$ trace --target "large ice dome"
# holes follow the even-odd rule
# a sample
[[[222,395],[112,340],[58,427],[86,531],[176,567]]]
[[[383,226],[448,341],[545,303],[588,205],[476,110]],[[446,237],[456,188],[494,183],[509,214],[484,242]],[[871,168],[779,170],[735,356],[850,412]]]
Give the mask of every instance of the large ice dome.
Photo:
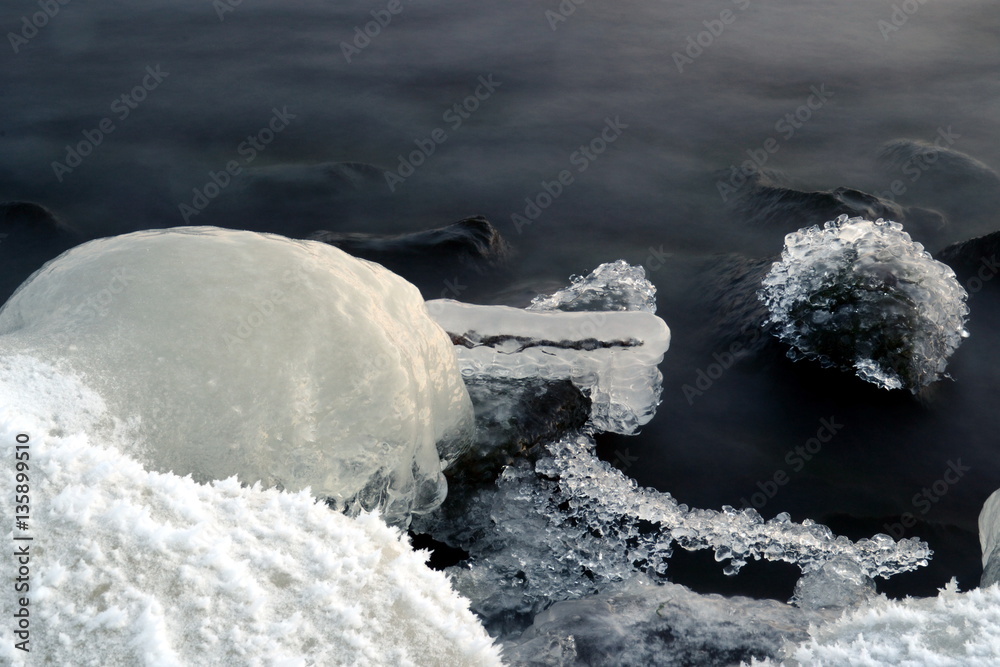
[[[207,226],[141,232],[93,241],[70,250],[40,269],[15,293],[0,312],[0,354],[21,354],[53,363],[63,371],[78,374],[107,404],[109,418],[97,426],[100,434],[125,433],[128,453],[153,471],[191,475],[198,483],[238,476],[239,482],[296,491],[308,488],[351,512],[380,509],[389,521],[405,522],[412,511],[425,511],[439,504],[447,490],[441,469],[464,449],[473,429],[472,409],[448,337],[428,316],[417,288],[377,264],[356,259],[326,244]]]

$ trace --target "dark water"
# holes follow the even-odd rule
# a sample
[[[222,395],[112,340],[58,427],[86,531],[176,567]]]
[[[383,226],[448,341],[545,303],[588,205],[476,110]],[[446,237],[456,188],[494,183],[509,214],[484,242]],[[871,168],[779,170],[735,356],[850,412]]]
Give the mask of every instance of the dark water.
[[[616,258],[646,265],[659,290],[659,311],[674,333],[663,367],[664,395],[659,414],[638,438],[603,438],[602,453],[640,480],[695,506],[741,505],[785,473],[759,511],[766,517],[788,510],[796,521],[810,516],[856,538],[886,531],[907,511],[922,522],[905,533],[928,539],[939,556],[925,573],[894,578],[884,590],[928,595],[955,574],[964,588],[978,583],[979,557],[975,528],[981,503],[1000,483],[997,449],[998,293],[990,282],[971,299],[970,336],[949,365],[953,377],[919,400],[788,361],[737,361],[697,397],[683,391],[726,350],[711,339],[705,273],[714,253],[777,254],[783,231],[742,226],[718,192],[731,167],[755,156],[804,191],[850,187],[881,194],[897,179],[906,186],[897,201],[945,210],[949,221],[930,249],[1000,228],[984,202],[998,193],[966,193],[955,203],[920,169],[888,174],[875,168],[879,146],[898,138],[947,141],[948,147],[999,168],[1000,10],[991,2],[907,3],[908,14],[894,2],[781,2],[773,1],[564,3],[515,1],[296,2],[246,0],[235,6],[207,0],[134,3],[71,1],[33,34],[21,20],[39,10],[35,3],[6,3],[0,13],[7,39],[1,51],[0,199],[43,203],[86,238],[181,224],[211,224],[304,236],[315,230],[403,234],[479,214],[491,220],[517,251],[510,273],[484,287],[458,271],[451,282],[424,288],[427,296],[510,303]],[[705,575],[696,556],[675,563],[676,577],[708,590],[727,590],[734,584]],[[342,45],[373,19],[372,11],[390,22],[347,58]],[[824,418],[843,426],[807,460],[793,451],[816,436]],[[13,232],[0,242],[5,267],[34,263]],[[382,175],[430,141],[435,151],[391,184]],[[528,225],[514,221],[545,188],[558,194]],[[755,592],[784,596],[783,574],[763,571]],[[363,164],[346,177],[316,165],[346,162]],[[933,486],[958,461],[968,469],[952,484]],[[95,144],[79,164],[66,151],[81,142]],[[927,486],[935,500],[913,498]]]

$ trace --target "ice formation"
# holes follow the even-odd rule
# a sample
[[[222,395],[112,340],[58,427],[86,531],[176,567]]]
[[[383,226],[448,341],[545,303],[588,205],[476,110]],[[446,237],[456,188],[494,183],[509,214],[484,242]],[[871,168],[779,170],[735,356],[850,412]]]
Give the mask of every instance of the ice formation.
[[[983,573],[980,584],[985,587],[1000,582],[1000,489],[991,494],[984,504],[978,522],[982,553]]]
[[[830,619],[817,612],[804,612],[779,601],[697,594],[683,586],[667,582],[658,586],[643,577],[636,577],[598,594],[555,604],[536,616],[532,625],[520,637],[504,642],[503,653],[505,661],[520,666],[592,667],[596,665],[678,667],[694,665],[735,665],[778,654],[787,641],[808,640],[808,624]]]
[[[651,283],[635,284],[636,271],[626,265],[609,270],[607,264],[594,272],[608,296],[597,301],[602,305],[631,304],[641,310],[618,312],[537,312],[446,303],[431,304],[429,310],[457,342],[461,371],[469,377],[569,377],[590,395],[594,409],[585,427],[541,446],[541,452],[508,465],[493,485],[463,496],[462,508],[444,507],[417,520],[417,528],[470,553],[468,562],[452,568],[454,582],[494,633],[505,635],[519,631],[535,615],[554,602],[595,594],[642,571],[662,581],[675,544],[687,549],[711,548],[733,575],[751,558],[793,562],[813,577],[804,580],[799,592],[803,605],[812,608],[848,606],[868,598],[872,577],[886,577],[925,565],[932,552],[915,538],[896,542],[884,534],[853,542],[810,520],[796,525],[784,513],[766,523],[754,509],[693,510],[668,494],[645,488],[596,455],[593,432],[605,429],[632,434],[655,410],[660,378],[653,370],[667,348],[666,326],[640,304],[653,304]],[[589,279],[576,280],[559,298],[536,300],[536,304],[573,304],[569,290],[588,295]],[[623,375],[629,378],[626,394],[597,390]],[[604,326],[584,334],[579,327],[601,318]],[[617,418],[606,418],[612,405]]]
[[[460,368],[466,380],[479,377],[569,379],[589,396],[593,404],[591,418],[594,428],[604,432],[631,433],[651,419],[660,400],[662,377],[656,366],[669,346],[670,332],[663,320],[655,316],[655,289],[645,277],[644,269],[620,261],[602,265],[585,278],[574,277],[572,285],[549,296],[536,298],[528,309],[493,306],[477,306],[450,300],[428,301],[428,312],[449,333],[457,347]],[[600,306],[600,312],[587,309]]]
[[[406,522],[411,511],[425,511],[440,504],[446,489],[441,467],[456,458],[472,435],[472,410],[447,337],[428,316],[417,288],[377,265],[356,259],[326,244],[204,226],[134,233],[85,243],[52,261],[30,278],[0,311],[0,352],[19,352],[52,361],[85,376],[132,438],[127,452],[152,470],[191,475],[202,483],[237,475],[241,482],[298,491],[308,487],[352,512],[380,509],[391,522]]]
[[[758,295],[768,308],[775,335],[791,346],[789,357],[815,359],[824,365],[852,370],[862,379],[887,389],[907,388],[915,392],[943,376],[948,358],[968,334],[964,327],[967,295],[948,266],[934,260],[919,243],[914,243],[899,223],[882,220],[870,221],[843,215],[821,228],[814,226],[787,235],[781,261],[774,264]]]
[[[425,554],[413,551],[399,532],[371,513],[351,518],[331,510],[308,493],[242,486],[235,477],[203,484],[169,473],[150,472],[118,448],[123,442],[97,436],[99,423],[108,418],[103,399],[73,375],[25,355],[2,355],[0,363],[0,476],[13,481],[15,437],[23,433],[29,437],[30,510],[26,530],[5,527],[6,545],[29,545],[29,654],[16,649],[13,618],[18,601],[12,589],[0,598],[0,663],[15,666],[44,663],[100,667],[135,665],[379,665],[500,666],[498,650],[443,575],[424,566]],[[9,555],[0,560],[0,578],[13,583],[17,561]],[[13,519],[13,493],[1,493],[0,515]]]
[[[934,598],[909,598],[893,602],[879,597],[873,603],[848,613],[836,621],[810,627],[808,641],[786,647],[782,660],[752,661],[752,665],[767,665],[784,667],[822,665],[826,667],[896,667],[900,665],[955,667],[993,667],[1000,661],[1000,587],[993,586],[960,593],[954,580]]]

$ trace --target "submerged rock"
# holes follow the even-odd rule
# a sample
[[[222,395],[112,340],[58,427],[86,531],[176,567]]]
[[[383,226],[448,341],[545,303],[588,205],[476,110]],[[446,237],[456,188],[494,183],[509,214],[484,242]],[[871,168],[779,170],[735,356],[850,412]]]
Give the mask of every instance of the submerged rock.
[[[950,220],[967,225],[967,219],[991,221],[1000,202],[1000,176],[991,167],[969,155],[939,143],[904,138],[887,142],[879,151],[878,164],[887,178],[901,179],[906,185],[905,196],[910,200],[945,211]]]
[[[987,285],[1000,283],[993,280],[1000,271],[1000,231],[951,245],[937,253],[937,259],[949,265],[964,282],[969,286],[971,291]]]
[[[510,253],[508,244],[488,220],[481,216],[475,216],[441,227],[407,234],[389,235],[319,231],[310,234],[308,238],[337,247],[354,256],[376,262],[414,283],[428,299],[439,297],[466,299],[480,287],[494,284],[498,277],[504,275]]]
[[[20,284],[47,261],[83,241],[82,235],[58,218],[52,211],[37,203],[24,201],[10,201],[0,203],[0,261],[4,269],[0,277],[0,304],[1,306]]]
[[[894,201],[856,189],[844,187],[821,191],[802,191],[778,182],[773,174],[759,173],[742,185],[728,202],[730,208],[745,224],[788,232],[813,225],[821,225],[842,215],[873,220],[881,218],[900,221],[914,238],[936,247],[949,223],[939,212],[923,208],[902,206]]]
[[[785,642],[800,642],[808,638],[808,624],[826,620],[826,616],[813,612],[804,612],[777,601],[698,594],[678,584],[668,583],[657,585],[639,576],[599,594],[557,603],[535,616],[532,625],[519,637],[503,643],[503,657],[509,664],[528,667],[644,667],[729,666],[780,655]]]
[[[948,359],[966,335],[967,295],[950,268],[932,258],[920,244],[912,242],[899,223],[842,216],[821,228],[813,226],[787,236],[781,261],[775,263],[763,281],[759,297],[768,308],[775,335],[790,346],[789,357],[815,359],[823,365],[855,372],[860,378],[886,389],[908,388],[915,393],[943,376]]]

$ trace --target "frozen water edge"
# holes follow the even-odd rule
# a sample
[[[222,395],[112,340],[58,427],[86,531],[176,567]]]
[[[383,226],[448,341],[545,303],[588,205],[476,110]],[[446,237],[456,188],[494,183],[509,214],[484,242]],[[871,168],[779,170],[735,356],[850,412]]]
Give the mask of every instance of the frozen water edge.
[[[476,491],[456,515],[438,512],[419,520],[418,528],[471,553],[468,564],[451,569],[456,584],[493,632],[508,636],[523,627],[515,618],[529,618],[554,602],[588,596],[643,572],[663,582],[675,542],[684,549],[714,549],[718,561],[729,561],[725,571],[734,575],[750,558],[794,562],[807,574],[795,593],[805,607],[849,606],[870,598],[873,576],[886,577],[925,565],[933,552],[916,538],[897,542],[885,534],[854,542],[808,520],[796,525],[784,513],[766,523],[754,509],[695,510],[677,502],[670,494],[642,487],[596,455],[592,433],[608,429],[630,434],[651,417],[659,398],[660,375],[654,371],[669,343],[668,330],[652,313],[654,290],[638,268],[619,262],[603,266],[555,296],[535,299],[536,312],[431,301],[429,309],[458,345],[459,366],[466,377],[567,377],[590,393],[596,408],[586,428],[544,445],[535,462],[521,460],[505,469],[493,487]],[[606,419],[601,411],[610,394],[594,390],[624,367],[635,380],[618,406],[631,420]],[[574,310],[592,303],[619,309],[615,312],[555,312],[544,308]],[[590,281],[606,290],[599,299]],[[593,326],[598,317],[606,326]],[[598,356],[604,352],[613,364]]]

